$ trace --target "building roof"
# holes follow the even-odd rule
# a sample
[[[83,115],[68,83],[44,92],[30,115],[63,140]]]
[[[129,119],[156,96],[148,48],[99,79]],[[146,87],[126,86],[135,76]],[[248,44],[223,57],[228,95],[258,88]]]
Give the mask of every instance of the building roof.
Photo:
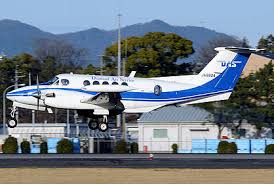
[[[255,53],[258,55],[268,58],[272,60],[274,60],[274,54],[270,53],[271,52],[267,52],[265,53]]]
[[[183,122],[187,123],[190,122],[206,122],[210,121],[212,117],[211,113],[201,108],[187,105],[182,107],[171,106],[167,106],[147,113],[145,113],[139,118],[138,122],[143,122],[141,123],[148,122]]]

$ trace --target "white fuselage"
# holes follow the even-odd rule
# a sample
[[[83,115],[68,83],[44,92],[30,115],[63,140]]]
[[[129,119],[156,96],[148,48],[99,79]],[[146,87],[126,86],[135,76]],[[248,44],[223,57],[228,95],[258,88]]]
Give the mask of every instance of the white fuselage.
[[[107,114],[111,108],[115,108],[119,105],[123,107],[124,112],[129,113],[141,113],[146,112],[168,105],[175,104],[179,105],[199,103],[224,100],[228,99],[246,64],[251,52],[256,51],[253,49],[239,49],[235,51],[235,48],[222,48],[215,48],[218,53],[198,75],[178,76],[151,78],[124,77],[122,76],[101,76],[91,75],[69,74],[62,74],[58,75],[52,80],[44,84],[23,87],[12,91],[7,94],[7,98],[13,101],[15,106],[30,109],[35,109],[44,110],[51,107],[58,108],[82,110],[94,110],[94,115]],[[108,105],[104,102],[107,93],[109,98]],[[39,98],[39,103],[36,102]]]
[[[121,101],[125,108],[125,112],[130,113],[139,113],[146,112],[165,105],[176,103],[183,101],[179,94],[167,99],[160,96],[167,92],[173,92],[192,88],[196,85],[186,83],[184,84],[176,82],[140,78],[128,77],[106,76],[84,75],[66,74],[62,74],[57,76],[59,80],[65,79],[69,81],[70,84],[64,85],[60,82],[49,85],[45,84],[38,86],[42,94],[39,105],[43,106],[68,109],[101,109],[101,107],[96,105],[83,102],[89,99],[101,92],[120,92],[121,96]],[[17,89],[7,95],[9,99],[15,102],[34,106],[36,109],[37,99],[32,95],[37,92],[37,86],[33,85]],[[154,89],[156,85],[161,86],[161,91],[159,95],[154,94]],[[53,98],[44,96],[53,92],[56,96]],[[83,81],[89,81],[90,85],[84,87]],[[100,85],[93,85],[94,81],[98,81]],[[118,89],[126,87],[123,91]],[[113,85],[113,82],[117,82],[118,84]],[[121,84],[126,82],[127,86]],[[103,82],[108,83],[104,85]],[[128,89],[128,91],[124,91]]]

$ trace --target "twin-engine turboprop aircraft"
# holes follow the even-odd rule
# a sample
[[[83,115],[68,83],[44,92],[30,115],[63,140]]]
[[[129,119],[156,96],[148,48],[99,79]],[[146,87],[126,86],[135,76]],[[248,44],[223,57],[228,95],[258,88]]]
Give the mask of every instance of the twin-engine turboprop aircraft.
[[[105,132],[108,128],[108,122],[107,117],[111,115],[116,115],[123,112],[128,113],[142,113],[151,111],[167,105],[179,105],[192,104],[216,101],[227,100],[231,94],[246,64],[251,53],[262,51],[257,49],[229,47],[220,47],[215,49],[218,53],[199,74],[195,75],[179,76],[148,78],[140,78],[134,77],[135,72],[132,72],[129,77],[119,76],[106,76],[69,74],[62,74],[58,75],[46,83],[40,84],[37,78],[37,85],[24,87],[12,91],[7,94],[7,98],[13,101],[13,107],[11,115],[11,120],[7,122],[8,127],[13,128],[17,126],[17,121],[14,117],[17,107],[52,112],[51,108],[60,108],[77,110],[78,114],[92,119],[88,124],[90,129],[98,129]]]

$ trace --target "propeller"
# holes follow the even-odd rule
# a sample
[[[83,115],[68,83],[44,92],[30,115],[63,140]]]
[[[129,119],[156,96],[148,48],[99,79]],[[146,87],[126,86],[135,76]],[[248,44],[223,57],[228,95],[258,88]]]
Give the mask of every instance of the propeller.
[[[37,92],[32,95],[33,97],[37,98],[37,110],[39,110],[39,105],[41,97],[41,91],[39,87],[39,79],[38,74],[36,78]]]

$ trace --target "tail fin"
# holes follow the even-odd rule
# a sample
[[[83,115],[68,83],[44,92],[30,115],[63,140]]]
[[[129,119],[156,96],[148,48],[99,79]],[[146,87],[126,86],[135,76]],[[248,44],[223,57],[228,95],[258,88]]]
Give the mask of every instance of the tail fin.
[[[244,48],[228,47],[220,47],[214,49],[219,52],[218,53],[208,64],[199,74],[198,73],[200,82],[208,87],[223,90],[233,89],[237,82],[247,62],[249,57],[252,53],[260,51],[261,50],[255,49]]]
[[[250,55],[255,52],[262,51],[258,49],[241,48],[231,47],[222,47],[214,49],[219,52],[198,75],[197,77],[199,81],[200,85],[198,86],[199,90],[204,90],[212,94],[207,97],[192,101],[186,104],[191,104],[208,102],[225,100],[229,99],[233,89],[235,86],[248,60]]]

